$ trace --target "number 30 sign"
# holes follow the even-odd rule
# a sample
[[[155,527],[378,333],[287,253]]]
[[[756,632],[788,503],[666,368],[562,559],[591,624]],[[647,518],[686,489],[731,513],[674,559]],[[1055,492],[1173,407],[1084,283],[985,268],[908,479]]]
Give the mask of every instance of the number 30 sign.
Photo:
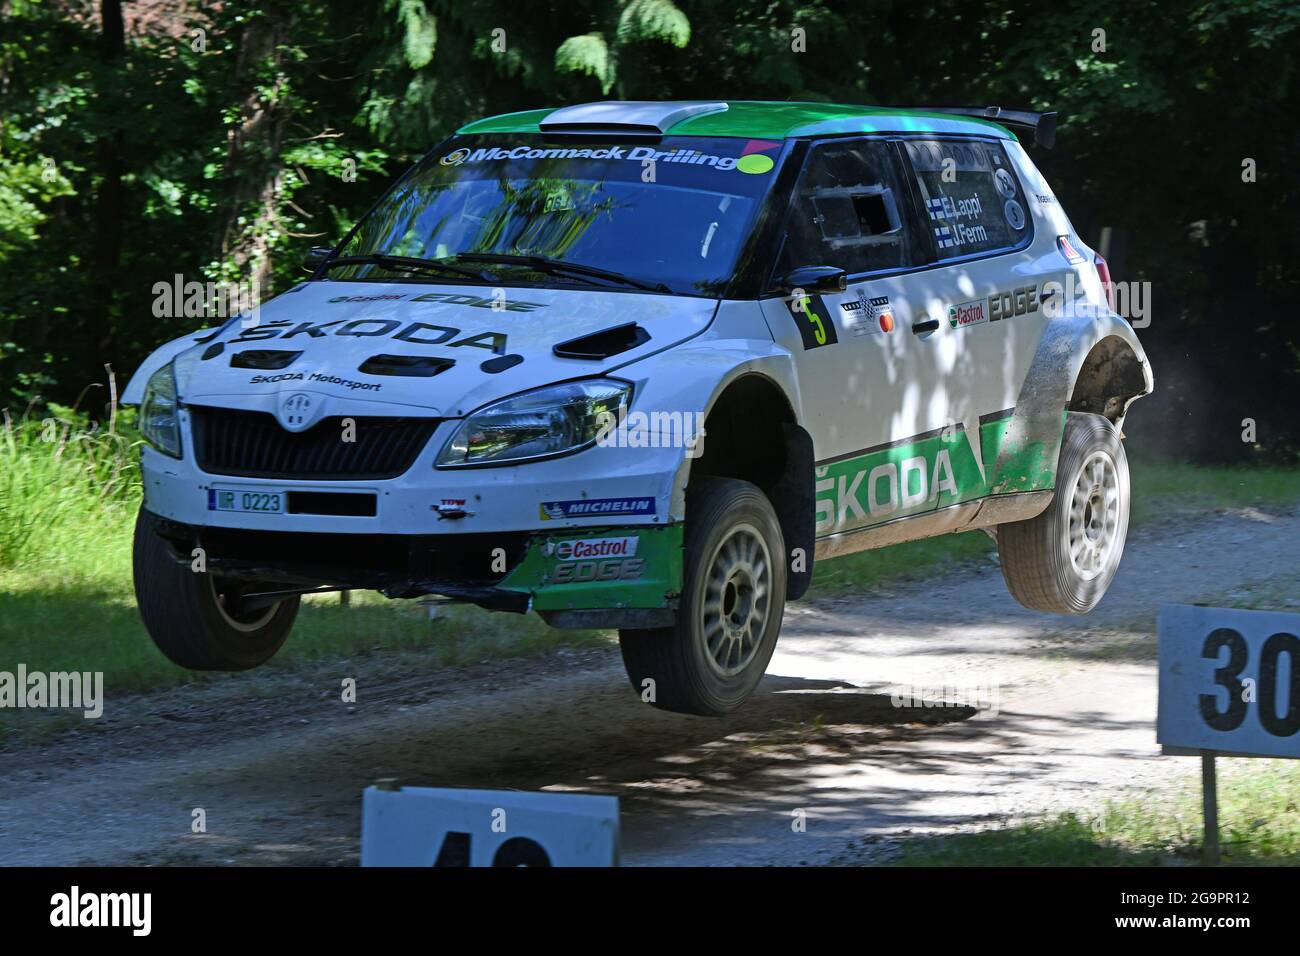
[[[1157,738],[1167,752],[1210,751],[1229,754],[1300,758],[1300,614],[1170,605],[1161,608],[1158,627],[1159,695]]]

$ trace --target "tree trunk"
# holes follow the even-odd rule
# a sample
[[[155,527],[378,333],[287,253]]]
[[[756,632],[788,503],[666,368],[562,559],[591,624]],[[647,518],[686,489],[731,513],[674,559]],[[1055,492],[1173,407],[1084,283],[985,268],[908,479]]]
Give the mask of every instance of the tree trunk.
[[[96,147],[100,183],[95,202],[94,237],[92,265],[96,294],[93,301],[99,304],[85,320],[91,324],[83,341],[94,344],[97,354],[89,357],[86,368],[101,366],[105,357],[111,358],[114,345],[114,326],[117,313],[114,304],[114,290],[117,284],[123,235],[124,193],[122,151],[123,143],[121,130],[113,130],[99,137]],[[126,108],[121,87],[121,73],[125,52],[125,35],[121,0],[103,0],[101,7],[100,59],[105,65],[104,82],[98,92],[103,116],[119,115]]]
[[[229,129],[225,169],[226,197],[216,236],[215,250],[219,258],[234,266],[239,281],[256,281],[263,297],[270,292],[271,253],[268,230],[276,222],[283,183],[281,151],[288,113],[281,97],[287,90],[287,79],[283,72],[287,60],[282,49],[290,38],[294,17],[289,9],[278,4],[268,4],[263,15],[245,25],[238,39],[234,71],[235,88],[242,91],[239,121]],[[264,97],[257,88],[268,83],[272,91]]]

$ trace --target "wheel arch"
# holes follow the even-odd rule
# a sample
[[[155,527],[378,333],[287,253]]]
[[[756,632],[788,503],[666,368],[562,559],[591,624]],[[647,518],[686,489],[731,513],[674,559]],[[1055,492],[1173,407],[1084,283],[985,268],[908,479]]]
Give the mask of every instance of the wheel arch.
[[[1110,334],[1097,341],[1085,355],[1075,374],[1067,410],[1100,414],[1120,428],[1129,406],[1135,399],[1149,393],[1152,386],[1149,365],[1133,346],[1119,335]]]
[[[803,596],[811,582],[815,537],[814,520],[815,504],[814,458],[812,437],[799,422],[795,403],[776,378],[752,368],[744,369],[720,384],[707,407],[700,455],[688,460],[683,491],[693,478],[704,476],[742,479],[753,483],[765,493],[774,508],[783,533],[787,554],[787,600]]]

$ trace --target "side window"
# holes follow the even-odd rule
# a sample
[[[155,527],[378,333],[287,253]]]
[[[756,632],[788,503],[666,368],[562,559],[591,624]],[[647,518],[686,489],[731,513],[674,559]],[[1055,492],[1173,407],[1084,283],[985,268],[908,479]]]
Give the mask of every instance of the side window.
[[[1026,207],[1020,184],[1000,144],[972,141],[946,140],[913,140],[906,144],[907,153],[917,181],[937,252],[941,260],[1016,247],[1029,238]]]
[[[858,141],[824,143],[815,147],[806,162],[797,191],[778,268],[782,273],[798,266],[822,265],[843,268],[849,275],[908,267],[917,263],[915,232],[908,219],[908,202],[892,145],[884,141]]]

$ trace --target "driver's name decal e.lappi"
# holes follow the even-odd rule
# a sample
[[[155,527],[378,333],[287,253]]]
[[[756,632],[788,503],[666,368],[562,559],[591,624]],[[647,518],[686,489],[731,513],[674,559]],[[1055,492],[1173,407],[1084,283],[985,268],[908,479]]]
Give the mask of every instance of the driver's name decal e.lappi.
[[[542,502],[539,509],[541,520],[561,520],[569,518],[622,516],[647,516],[655,514],[655,499],[651,497],[638,497],[634,498],[608,498]]]

